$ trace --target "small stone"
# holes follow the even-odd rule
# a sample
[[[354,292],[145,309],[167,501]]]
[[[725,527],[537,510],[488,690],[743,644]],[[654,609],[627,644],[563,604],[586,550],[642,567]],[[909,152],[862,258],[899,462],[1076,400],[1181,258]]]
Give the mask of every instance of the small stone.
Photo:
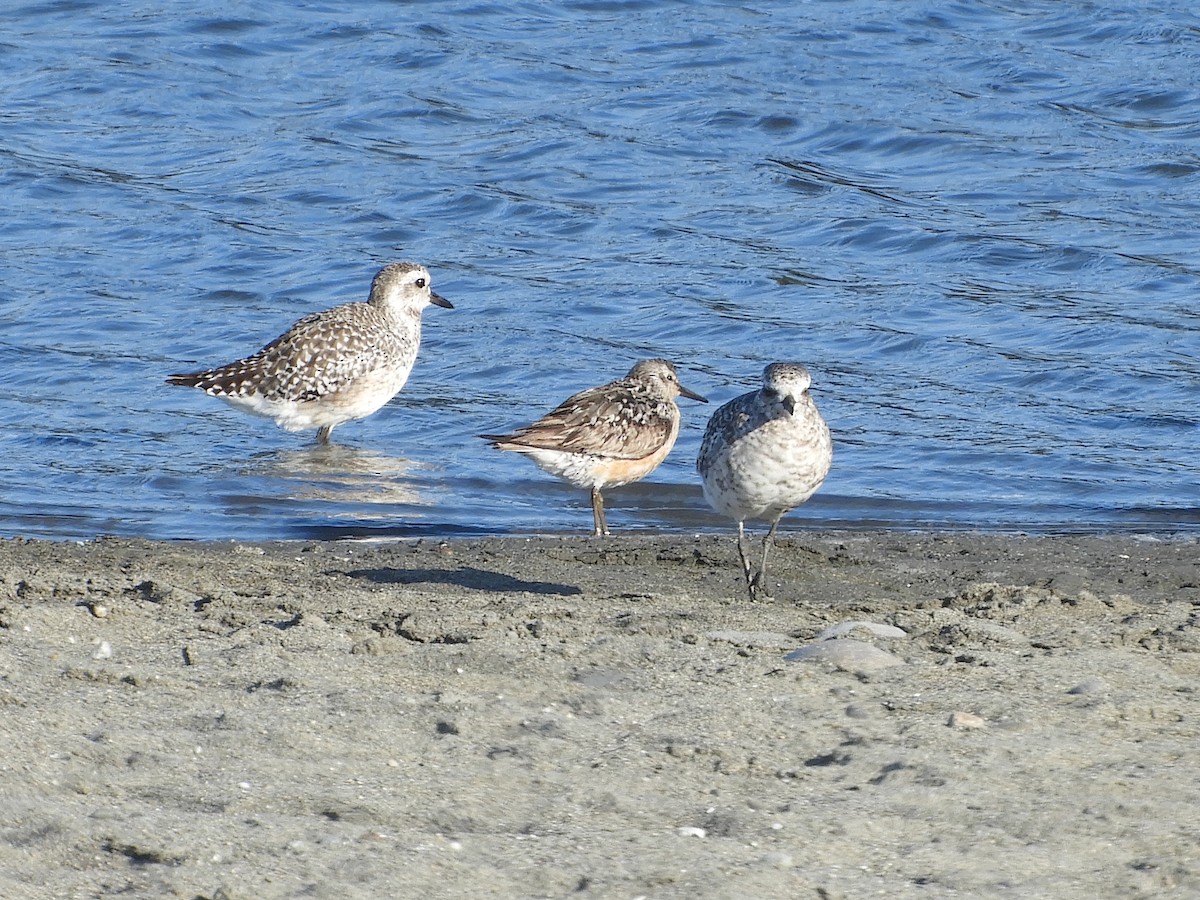
[[[708,832],[703,828],[691,826],[685,826],[677,829],[677,832],[680,836],[689,837],[706,838]]]
[[[92,615],[97,618],[105,618],[108,616],[109,612],[108,608],[102,604],[93,604],[90,608]]]
[[[822,631],[816,636],[815,640],[828,640],[858,631],[864,632],[874,637],[888,639],[908,637],[908,633],[902,629],[895,626],[864,621],[848,620],[830,626]]]
[[[850,718],[859,719],[868,719],[872,717],[874,713],[871,707],[865,704],[859,703],[851,703],[844,710],[846,716]]]
[[[986,727],[987,723],[983,717],[971,713],[960,711],[956,711],[951,714],[947,723],[950,727],[958,729],[977,729]]]
[[[871,673],[890,667],[904,664],[903,660],[870,644],[852,639],[844,639],[821,641],[804,646],[787,654],[782,658],[786,661],[797,661],[820,662],[837,669],[857,674]]]
[[[106,641],[101,641],[93,655],[93,659],[99,660],[108,659],[113,656],[113,651],[111,645]]]
[[[1073,695],[1080,695],[1099,694],[1106,693],[1109,689],[1109,685],[1104,681],[1097,677],[1090,677],[1081,682],[1068,690],[1066,694]]]

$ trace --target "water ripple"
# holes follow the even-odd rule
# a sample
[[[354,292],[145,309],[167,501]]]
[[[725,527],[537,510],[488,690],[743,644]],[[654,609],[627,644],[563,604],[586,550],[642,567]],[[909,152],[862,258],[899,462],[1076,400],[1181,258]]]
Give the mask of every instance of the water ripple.
[[[1200,51],[1200,21],[1184,9],[1048,2],[949,3],[933,11],[879,3],[745,6],[703,2],[680,18],[665,1],[492,4],[364,2],[344,16],[270,0],[251,9],[67,2],[3,9],[0,160],[8,211],[0,230],[3,263],[0,412],[10,453],[0,455],[0,532],[75,537],[111,532],[181,537],[281,537],[471,533],[586,528],[587,498],[480,442],[475,434],[517,424],[651,354],[677,359],[688,384],[719,403],[753,386],[766,360],[804,359],[836,437],[835,467],[825,488],[795,517],[799,523],[1044,529],[1193,528],[1198,522],[1196,237],[1200,96],[1191,86]],[[423,352],[406,390],[374,418],[342,429],[330,455],[208,399],[162,385],[165,373],[253,350],[303,313],[363,296],[374,269],[393,258],[421,258],[457,309],[427,314]],[[648,482],[613,492],[613,525],[624,528],[720,527],[705,509],[691,464],[708,409],[687,406],[678,449]]]

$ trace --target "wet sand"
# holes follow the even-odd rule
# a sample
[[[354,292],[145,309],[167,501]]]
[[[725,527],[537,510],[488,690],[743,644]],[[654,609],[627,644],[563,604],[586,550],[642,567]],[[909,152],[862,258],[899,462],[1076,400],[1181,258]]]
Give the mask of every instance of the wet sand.
[[[1191,897],[1200,895],[1200,570],[1196,540],[879,533],[791,533],[773,556],[774,600],[747,601],[731,536],[498,539],[366,544],[197,545],[124,540],[0,543],[0,701],[5,749],[0,760],[0,896],[237,898],[530,897],[691,898]],[[823,630],[849,622],[841,636],[817,641]]]

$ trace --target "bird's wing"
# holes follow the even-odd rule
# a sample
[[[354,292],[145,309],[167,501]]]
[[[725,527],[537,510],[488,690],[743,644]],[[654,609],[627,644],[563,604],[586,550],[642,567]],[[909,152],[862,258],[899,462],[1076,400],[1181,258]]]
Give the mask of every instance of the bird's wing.
[[[304,317],[252,356],[204,373],[198,385],[211,393],[225,394],[256,393],[267,399],[283,401],[309,401],[334,393],[379,365],[385,354],[362,310],[352,310],[348,307],[337,307]]]
[[[640,459],[660,449],[673,433],[678,413],[673,403],[652,398],[642,391],[632,390],[624,381],[582,391],[569,398],[541,419],[506,436],[504,442],[536,449],[550,449],[622,459]]]

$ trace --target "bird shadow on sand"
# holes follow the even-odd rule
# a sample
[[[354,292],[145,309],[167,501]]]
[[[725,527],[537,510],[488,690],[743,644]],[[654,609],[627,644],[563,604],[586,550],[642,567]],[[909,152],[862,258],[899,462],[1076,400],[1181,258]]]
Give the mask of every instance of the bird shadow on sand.
[[[448,585],[466,589],[490,592],[519,592],[546,595],[570,596],[583,594],[579,586],[549,582],[528,581],[497,572],[470,567],[452,570],[430,569],[403,569],[383,568],[355,570],[346,573],[349,577],[360,578],[374,583],[407,585],[434,584]]]

